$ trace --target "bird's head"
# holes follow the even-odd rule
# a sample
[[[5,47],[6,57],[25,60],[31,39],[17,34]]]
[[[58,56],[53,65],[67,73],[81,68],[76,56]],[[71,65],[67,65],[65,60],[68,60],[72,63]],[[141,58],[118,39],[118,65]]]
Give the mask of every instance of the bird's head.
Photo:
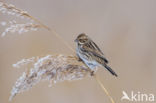
[[[89,37],[84,33],[80,33],[82,34],[79,34],[75,40],[75,42],[81,45],[87,43],[89,39]]]

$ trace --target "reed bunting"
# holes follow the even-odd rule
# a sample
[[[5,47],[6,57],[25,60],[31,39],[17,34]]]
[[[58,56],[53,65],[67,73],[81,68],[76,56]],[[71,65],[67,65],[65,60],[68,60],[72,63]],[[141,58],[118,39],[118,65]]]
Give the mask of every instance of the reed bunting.
[[[97,45],[84,33],[80,34],[79,34],[75,40],[77,46],[76,49],[77,56],[79,57],[79,61],[80,60],[86,64],[92,71],[94,71],[94,69],[98,66],[102,66],[106,68],[111,74],[117,77],[117,74],[106,64],[108,64],[108,60],[105,58],[103,53]],[[91,72],[93,73],[95,72]],[[92,75],[94,74],[90,74]]]

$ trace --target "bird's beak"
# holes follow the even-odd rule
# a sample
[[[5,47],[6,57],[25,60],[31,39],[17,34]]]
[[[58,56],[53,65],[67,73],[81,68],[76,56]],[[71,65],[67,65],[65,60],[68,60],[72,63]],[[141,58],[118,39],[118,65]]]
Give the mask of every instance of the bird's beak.
[[[74,42],[77,42],[77,39],[75,39]]]

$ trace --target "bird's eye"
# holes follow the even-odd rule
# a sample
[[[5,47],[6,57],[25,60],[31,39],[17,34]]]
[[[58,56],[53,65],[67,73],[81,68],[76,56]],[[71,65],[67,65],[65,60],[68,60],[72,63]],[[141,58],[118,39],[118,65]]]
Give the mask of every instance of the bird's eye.
[[[85,43],[86,41],[86,39],[80,39],[81,44],[82,43]]]

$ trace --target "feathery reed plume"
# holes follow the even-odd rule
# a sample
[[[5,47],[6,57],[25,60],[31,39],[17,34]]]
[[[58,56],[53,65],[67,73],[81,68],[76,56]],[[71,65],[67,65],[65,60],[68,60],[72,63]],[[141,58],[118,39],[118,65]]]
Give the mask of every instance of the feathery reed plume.
[[[30,88],[41,81],[45,80],[49,80],[51,83],[52,84],[59,82],[61,82],[67,80],[67,81],[76,80],[82,79],[87,76],[90,76],[91,71],[85,66],[77,60],[77,58],[73,56],[55,55],[49,55],[41,58],[35,57],[33,57],[29,59],[23,59],[15,64],[13,64],[13,67],[19,68],[23,66],[23,65],[27,65],[30,63],[32,63],[30,70],[28,70],[22,74],[16,82],[12,89],[10,99],[8,100],[12,100],[13,97],[17,94],[25,91],[30,89]]]
[[[6,30],[1,34],[2,37],[6,35],[6,34],[10,32],[11,33],[18,32],[19,34],[30,31],[36,31],[40,26],[41,25],[31,23],[19,24],[17,24],[15,20],[13,21],[8,22],[10,23],[10,26],[4,29]]]
[[[5,3],[0,1],[0,12],[4,13],[2,14],[7,14],[12,16],[16,16],[18,18],[29,20],[25,23],[21,23],[11,22],[16,20],[8,21],[13,23],[10,23],[10,26],[6,28],[4,32],[3,31],[2,36],[4,36],[8,33],[10,32],[11,33],[18,32],[20,34],[25,32],[37,30],[39,28],[45,28],[49,30],[51,30],[48,27],[43,24],[38,20],[27,13],[28,12],[15,7],[14,5]],[[3,21],[1,22],[2,26],[7,26],[3,24],[7,24],[5,23],[7,22]]]
[[[34,64],[30,70],[30,72],[28,68],[27,72],[24,72],[21,77],[17,80],[11,92],[10,100],[17,94],[29,89],[34,85],[40,81],[45,80],[51,80],[53,84],[54,83],[59,82],[66,80],[75,80],[84,78],[86,76],[91,76],[89,75],[91,71],[76,59],[76,57],[70,56],[62,56],[64,55],[52,56],[51,55],[39,59],[34,57],[29,59],[24,59],[21,61],[17,62],[17,64],[14,64],[13,67],[19,68],[26,64],[26,66],[30,63]],[[11,4],[7,4],[1,1],[0,2],[0,12],[2,12],[4,14],[15,16],[18,18],[29,20],[28,22],[24,23],[18,23],[14,20],[10,20],[8,24],[6,21],[2,21],[1,24],[3,26],[8,26],[6,25],[11,24],[5,30],[2,34],[2,36],[4,36],[8,33],[10,32],[11,33],[18,32],[19,34],[30,31],[35,31],[40,28],[44,28],[48,30],[48,31],[52,33],[64,43],[70,50],[74,51],[68,44],[60,35],[55,32],[57,31],[52,30],[48,27],[32,16],[30,15],[25,11],[17,8],[13,5]],[[95,77],[95,78],[97,82],[101,87],[106,94],[110,99],[112,103],[114,103],[113,99],[112,98],[109,94],[100,80]],[[56,65],[58,62],[58,66]]]

